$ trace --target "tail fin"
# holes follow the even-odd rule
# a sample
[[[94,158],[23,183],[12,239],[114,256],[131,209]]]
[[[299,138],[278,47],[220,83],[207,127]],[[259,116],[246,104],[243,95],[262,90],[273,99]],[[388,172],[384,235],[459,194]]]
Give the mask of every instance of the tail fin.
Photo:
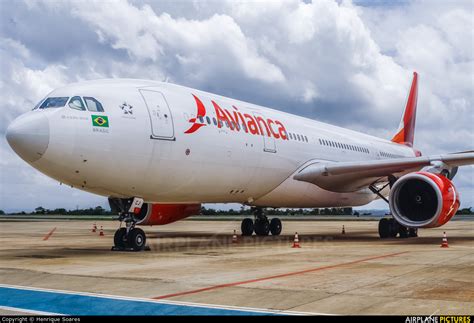
[[[413,147],[416,116],[417,103],[418,87],[418,75],[415,71],[413,74],[413,79],[410,90],[407,100],[405,109],[401,119],[399,127],[395,136],[390,140],[393,142]]]

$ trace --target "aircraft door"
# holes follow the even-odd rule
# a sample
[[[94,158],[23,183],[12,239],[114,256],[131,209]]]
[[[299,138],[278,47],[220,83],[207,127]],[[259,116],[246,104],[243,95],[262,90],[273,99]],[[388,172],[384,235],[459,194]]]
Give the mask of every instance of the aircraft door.
[[[262,128],[263,133],[264,151],[267,152],[272,153],[277,153],[275,139],[270,132],[270,136],[269,137],[267,131],[263,125],[259,126]],[[267,120],[262,114],[253,112],[254,116],[257,119],[259,117],[266,121]],[[257,122],[258,124],[258,119]]]
[[[172,116],[171,112],[164,96],[162,93],[154,90],[140,89],[140,92],[146,104],[149,114],[151,125],[151,139],[173,140],[175,139],[174,134],[174,128]]]

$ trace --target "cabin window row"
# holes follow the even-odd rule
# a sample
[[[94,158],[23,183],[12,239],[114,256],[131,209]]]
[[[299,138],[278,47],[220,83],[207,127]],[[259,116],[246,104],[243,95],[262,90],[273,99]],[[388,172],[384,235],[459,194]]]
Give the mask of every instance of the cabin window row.
[[[306,136],[298,134],[290,133],[288,133],[290,141],[291,140],[295,140],[304,142],[308,142],[308,138]]]
[[[391,158],[400,158],[403,156],[398,155],[385,152],[380,152],[380,154],[382,157]]]
[[[218,126],[219,123],[219,127],[225,127],[240,130],[241,128],[247,131],[247,128],[245,124],[236,123],[232,121],[228,122],[229,121],[219,121],[214,117],[212,117],[212,119],[208,116],[204,117],[200,116],[198,118],[200,122],[204,124],[206,123],[209,125],[214,124],[214,126]]]
[[[355,145],[342,143],[329,140],[321,139],[319,139],[320,146],[321,145],[331,147],[355,151],[369,154],[370,152],[368,148],[363,147]]]

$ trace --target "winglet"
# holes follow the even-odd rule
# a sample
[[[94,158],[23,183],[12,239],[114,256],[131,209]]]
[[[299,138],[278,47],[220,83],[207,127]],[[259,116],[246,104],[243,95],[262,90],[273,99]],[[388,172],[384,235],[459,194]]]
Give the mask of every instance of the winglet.
[[[407,100],[406,105],[399,127],[395,136],[390,140],[393,142],[413,147],[416,116],[417,103],[418,89],[418,75],[415,71],[413,74],[413,79],[410,90]]]

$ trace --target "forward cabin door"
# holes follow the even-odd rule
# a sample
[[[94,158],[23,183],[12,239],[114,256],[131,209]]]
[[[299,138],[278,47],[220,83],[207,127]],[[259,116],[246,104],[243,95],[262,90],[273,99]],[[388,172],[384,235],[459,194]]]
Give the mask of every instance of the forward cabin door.
[[[151,133],[150,138],[154,139],[169,140],[175,140],[174,132],[174,128],[172,115],[169,107],[164,96],[161,92],[155,90],[149,89],[140,89],[140,92],[146,104],[149,114],[151,125]]]
[[[266,129],[264,125],[260,123],[260,127],[258,128],[263,131],[262,138],[263,136],[264,150],[266,152],[273,153],[277,153],[275,139],[270,132],[270,136],[269,137]],[[257,119],[259,117],[266,121],[267,119],[260,113],[254,112],[253,114],[257,122],[258,125],[259,123]]]

